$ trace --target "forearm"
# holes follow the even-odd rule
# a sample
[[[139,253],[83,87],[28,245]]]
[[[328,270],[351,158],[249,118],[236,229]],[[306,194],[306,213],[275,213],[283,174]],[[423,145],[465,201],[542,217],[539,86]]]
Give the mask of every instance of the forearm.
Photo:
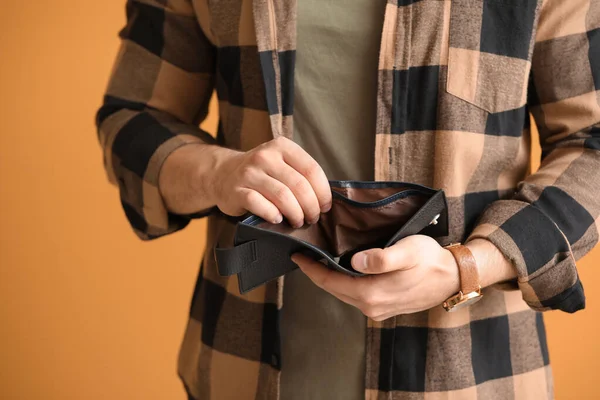
[[[238,152],[221,146],[198,143],[194,143],[181,147],[173,152],[164,162],[159,177],[159,189],[168,210],[176,214],[189,214],[214,207],[217,203],[215,189],[215,172],[225,159]]]
[[[474,239],[465,244],[471,251],[476,259],[480,277],[480,283],[483,289],[494,284],[511,280],[517,277],[517,271],[513,264],[509,261],[493,243],[484,239]]]

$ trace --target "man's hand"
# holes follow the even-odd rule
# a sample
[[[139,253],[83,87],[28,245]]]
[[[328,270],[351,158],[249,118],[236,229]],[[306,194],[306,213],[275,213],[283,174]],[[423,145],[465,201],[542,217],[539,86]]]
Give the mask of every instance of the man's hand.
[[[165,162],[159,178],[159,186],[168,208],[175,213],[190,213],[216,205],[227,215],[242,215],[245,211],[249,211],[272,223],[280,223],[284,215],[293,227],[300,227],[306,222],[315,223],[319,218],[321,212],[327,212],[331,206],[331,190],[326,176],[319,164],[299,146],[291,140],[281,137],[263,144],[247,152],[241,152],[213,145],[187,145],[175,151]]]
[[[353,268],[369,275],[364,277],[354,278],[329,269],[319,263],[299,254],[293,254],[292,259],[315,284],[345,302],[358,308],[367,316],[379,322],[396,315],[413,313],[429,309],[440,305],[449,297],[459,291],[460,283],[458,267],[454,258],[450,251],[443,248],[432,238],[420,234],[405,238],[387,249],[371,249],[355,254],[351,261]],[[482,287],[515,277],[517,272],[492,243],[485,240],[475,240],[469,245],[477,261],[480,273]]]

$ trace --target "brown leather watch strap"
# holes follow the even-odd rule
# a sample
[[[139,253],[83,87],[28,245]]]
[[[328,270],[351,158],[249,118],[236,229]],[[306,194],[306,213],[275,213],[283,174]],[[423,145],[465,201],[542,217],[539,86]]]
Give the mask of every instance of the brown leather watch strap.
[[[480,290],[480,281],[476,261],[472,253],[468,247],[460,244],[454,244],[446,247],[453,255],[458,265],[460,277],[461,292],[465,294],[478,291]]]

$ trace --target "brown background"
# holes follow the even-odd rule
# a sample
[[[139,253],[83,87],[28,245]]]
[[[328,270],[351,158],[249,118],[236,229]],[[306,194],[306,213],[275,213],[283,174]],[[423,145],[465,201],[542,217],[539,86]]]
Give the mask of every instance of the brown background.
[[[196,222],[179,234],[148,243],[141,242],[131,233],[120,208],[116,189],[108,185],[101,164],[101,156],[93,121],[118,45],[116,34],[124,22],[124,1],[11,1],[3,0],[0,17],[0,399],[36,399],[65,400],[76,399],[185,399],[176,375],[176,355],[187,317],[187,310],[204,242],[204,222]],[[558,399],[599,399],[597,392],[600,363],[600,348],[597,338],[600,291],[599,249],[578,264],[588,298],[587,310],[572,316],[558,313],[546,314]],[[214,131],[217,114],[213,111],[205,126]]]

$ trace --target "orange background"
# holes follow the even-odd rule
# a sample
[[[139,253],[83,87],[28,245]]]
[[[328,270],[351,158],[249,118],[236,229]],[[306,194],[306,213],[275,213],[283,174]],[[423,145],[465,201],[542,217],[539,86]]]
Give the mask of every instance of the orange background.
[[[116,190],[106,182],[93,121],[118,45],[116,34],[124,22],[124,1],[3,1],[0,19],[0,399],[28,399],[72,400],[185,399],[176,375],[176,355],[186,322],[188,307],[204,242],[204,222],[195,222],[183,232],[149,243],[140,242],[130,230],[121,211]],[[600,346],[596,340],[599,324],[594,316],[600,308],[600,269],[592,267],[600,261],[600,249],[578,264],[588,298],[588,309],[572,316],[555,312],[546,315],[558,399],[600,399],[597,390],[600,366]],[[215,110],[204,127],[214,131],[216,124]]]

